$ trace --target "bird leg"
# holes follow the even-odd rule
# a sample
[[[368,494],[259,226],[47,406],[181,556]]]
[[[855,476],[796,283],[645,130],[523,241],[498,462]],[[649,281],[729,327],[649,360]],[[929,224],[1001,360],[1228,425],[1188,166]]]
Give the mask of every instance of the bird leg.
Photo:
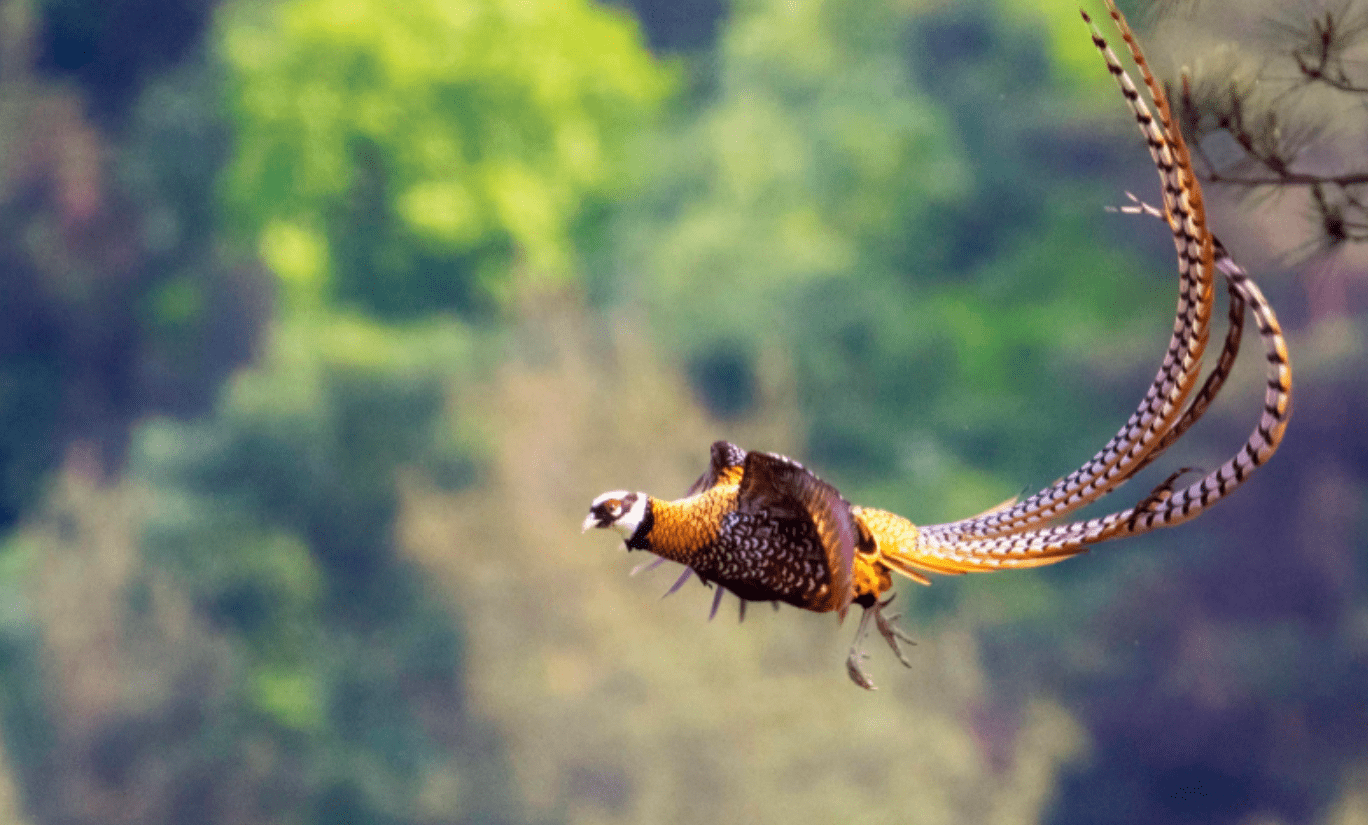
[[[863,651],[863,639],[867,632],[869,623],[873,613],[872,608],[864,608],[862,615],[846,664],[849,677],[857,685],[868,690],[877,689],[872,680],[864,671],[862,667],[863,660],[869,659],[869,654]]]
[[[901,612],[886,616],[883,609],[892,603],[897,594],[895,593],[875,605],[874,611],[877,628],[884,639],[904,666],[911,669],[911,663],[901,648],[900,642],[905,642],[912,645],[916,644],[915,640],[902,629],[894,624],[901,616]]]
[[[868,632],[870,620],[873,619],[881,635],[905,667],[912,667],[901,647],[901,642],[916,643],[905,631],[893,624],[901,614],[886,616],[883,611],[895,598],[895,594],[882,601],[877,601],[871,606],[864,609],[847,662],[848,675],[854,683],[868,690],[877,689],[872,680],[863,669],[863,661],[870,657],[863,649],[864,639]]]

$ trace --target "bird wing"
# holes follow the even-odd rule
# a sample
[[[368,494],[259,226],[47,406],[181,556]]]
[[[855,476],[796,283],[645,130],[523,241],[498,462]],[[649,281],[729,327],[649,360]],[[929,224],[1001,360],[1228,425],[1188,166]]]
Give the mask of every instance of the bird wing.
[[[835,488],[820,479],[800,464],[783,456],[751,451],[746,456],[738,492],[738,509],[747,512],[761,512],[780,517],[804,519],[811,524],[820,540],[830,575],[830,590],[824,609],[844,611],[853,597],[853,565],[859,533],[849,504]]]
[[[687,491],[686,497],[707,491],[721,483],[730,484],[739,484],[748,452],[738,446],[727,441],[719,440],[711,445],[710,467],[694,483]]]

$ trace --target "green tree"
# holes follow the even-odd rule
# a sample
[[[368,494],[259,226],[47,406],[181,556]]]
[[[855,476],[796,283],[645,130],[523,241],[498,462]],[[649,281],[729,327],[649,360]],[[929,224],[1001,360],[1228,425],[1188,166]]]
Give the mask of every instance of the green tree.
[[[217,724],[195,743],[205,749],[229,729],[231,743],[253,741],[290,781],[253,785],[246,802],[258,817],[280,808],[307,822],[420,822],[436,817],[467,823],[511,819],[517,801],[506,783],[489,780],[502,774],[499,751],[463,699],[464,643],[450,613],[424,584],[422,575],[393,551],[400,468],[426,467],[431,475],[457,487],[474,479],[469,451],[451,440],[441,414],[453,365],[468,362],[469,339],[450,324],[405,334],[332,323],[322,326],[291,326],[267,362],[237,382],[213,419],[189,424],[159,423],[142,431],[131,469],[154,493],[142,549],[152,571],[173,574],[198,617],[231,645],[232,690],[219,701]],[[222,814],[205,808],[206,819]]]
[[[1032,19],[1015,19],[989,3],[957,4],[934,12],[830,0],[811,4],[741,3],[719,41],[713,72],[657,150],[651,190],[623,220],[616,281],[596,291],[646,304],[653,332],[682,361],[707,405],[722,419],[745,414],[765,350],[784,352],[798,384],[807,429],[807,455],[820,466],[887,497],[883,502],[927,519],[970,513],[1064,469],[1058,457],[1081,410],[1108,406],[1077,380],[1053,391],[1072,372],[1097,370],[1098,339],[1114,357],[1150,329],[1162,330],[1173,299],[1144,282],[1128,254],[1099,252],[1091,236],[1110,219],[1102,209],[1121,193],[1095,183],[1086,161],[1099,156],[1120,169],[1108,143],[1125,133],[1058,142],[1059,96],[1092,110],[1105,86],[1080,79],[1051,52]],[[1116,306],[1152,306],[1153,323],[1116,321]],[[1111,407],[1115,421],[1087,425],[1100,444],[1127,412],[1127,398]],[[1131,357],[1137,397],[1150,363]],[[1097,61],[1089,70],[1107,80]]]
[[[532,5],[511,0],[456,4],[426,0],[397,6],[376,0],[339,4],[325,0],[294,0],[284,3],[237,2],[221,18],[221,53],[231,69],[231,100],[237,127],[234,162],[225,180],[225,194],[242,229],[283,281],[291,301],[339,300],[388,317],[413,317],[436,308],[475,313],[508,293],[514,270],[525,270],[536,277],[565,278],[571,273],[573,227],[586,205],[621,185],[625,145],[668,88],[668,74],[645,52],[632,19],[582,0]]]
[[[8,528],[35,502],[52,470],[73,443],[96,444],[103,467],[113,473],[122,461],[129,429],[139,417],[155,412],[186,415],[207,411],[222,379],[250,356],[265,313],[264,285],[255,270],[226,255],[216,238],[214,179],[224,158],[225,128],[217,113],[211,70],[197,60],[208,3],[53,1],[4,3],[0,32],[0,160],[0,282],[6,299],[0,308],[0,528]]]

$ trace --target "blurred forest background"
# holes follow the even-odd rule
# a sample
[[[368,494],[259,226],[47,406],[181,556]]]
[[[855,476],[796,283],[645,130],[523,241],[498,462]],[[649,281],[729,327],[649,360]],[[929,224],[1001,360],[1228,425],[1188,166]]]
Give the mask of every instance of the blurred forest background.
[[[16,823],[959,823],[1368,824],[1368,264],[1355,223],[1365,169],[1368,2],[1126,3],[1162,78],[1194,75],[1188,120],[1206,156],[1213,224],[1265,287],[1290,334],[1297,382],[1291,431],[1279,456],[1228,502],[1197,522],[1042,571],[938,581],[901,597],[917,645],[908,671],[882,650],[870,663],[881,692],[853,688],[841,667],[853,627],[791,609],[709,624],[702,587],[658,602],[672,575],[625,576],[636,559],[576,527],[594,494],[621,486],[674,497],[700,472],[715,437],[795,455],[855,499],[928,523],[962,517],[1069,471],[1105,441],[1135,405],[1165,347],[1176,295],[1172,243],[1160,222],[1106,212],[1131,192],[1158,201],[1145,149],[1071,2],[1031,0],[559,0],[0,0],[0,731],[0,821]],[[1258,418],[1261,367],[1254,345],[1221,403],[1153,473],[1220,463]]]

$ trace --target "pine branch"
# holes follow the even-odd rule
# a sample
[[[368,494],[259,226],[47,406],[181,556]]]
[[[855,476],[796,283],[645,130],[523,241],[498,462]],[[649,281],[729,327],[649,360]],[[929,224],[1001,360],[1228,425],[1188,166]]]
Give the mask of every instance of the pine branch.
[[[1368,107],[1368,81],[1351,75],[1347,54],[1368,42],[1368,15],[1355,8],[1355,0],[1344,0],[1339,6],[1298,21],[1279,20],[1270,24],[1284,36],[1266,55],[1257,81],[1237,82],[1232,75],[1195,92],[1192,80],[1184,74],[1180,94],[1170,96],[1178,101],[1183,127],[1193,137],[1192,150],[1203,178],[1211,184],[1239,189],[1245,195],[1296,188],[1306,190],[1322,234],[1321,244],[1368,243],[1368,168],[1352,168],[1319,172],[1298,161],[1314,148],[1319,156],[1351,153],[1332,151],[1353,141],[1364,142],[1368,135],[1344,136],[1337,119],[1324,115],[1318,120],[1309,111],[1329,112],[1324,95],[1341,96]],[[1221,164],[1210,154],[1206,138],[1223,131],[1231,139],[1239,157]],[[1272,68],[1279,65],[1295,67],[1295,78],[1285,90],[1270,96],[1266,90],[1279,87]],[[1310,98],[1317,106],[1301,105],[1320,88],[1320,98]]]

